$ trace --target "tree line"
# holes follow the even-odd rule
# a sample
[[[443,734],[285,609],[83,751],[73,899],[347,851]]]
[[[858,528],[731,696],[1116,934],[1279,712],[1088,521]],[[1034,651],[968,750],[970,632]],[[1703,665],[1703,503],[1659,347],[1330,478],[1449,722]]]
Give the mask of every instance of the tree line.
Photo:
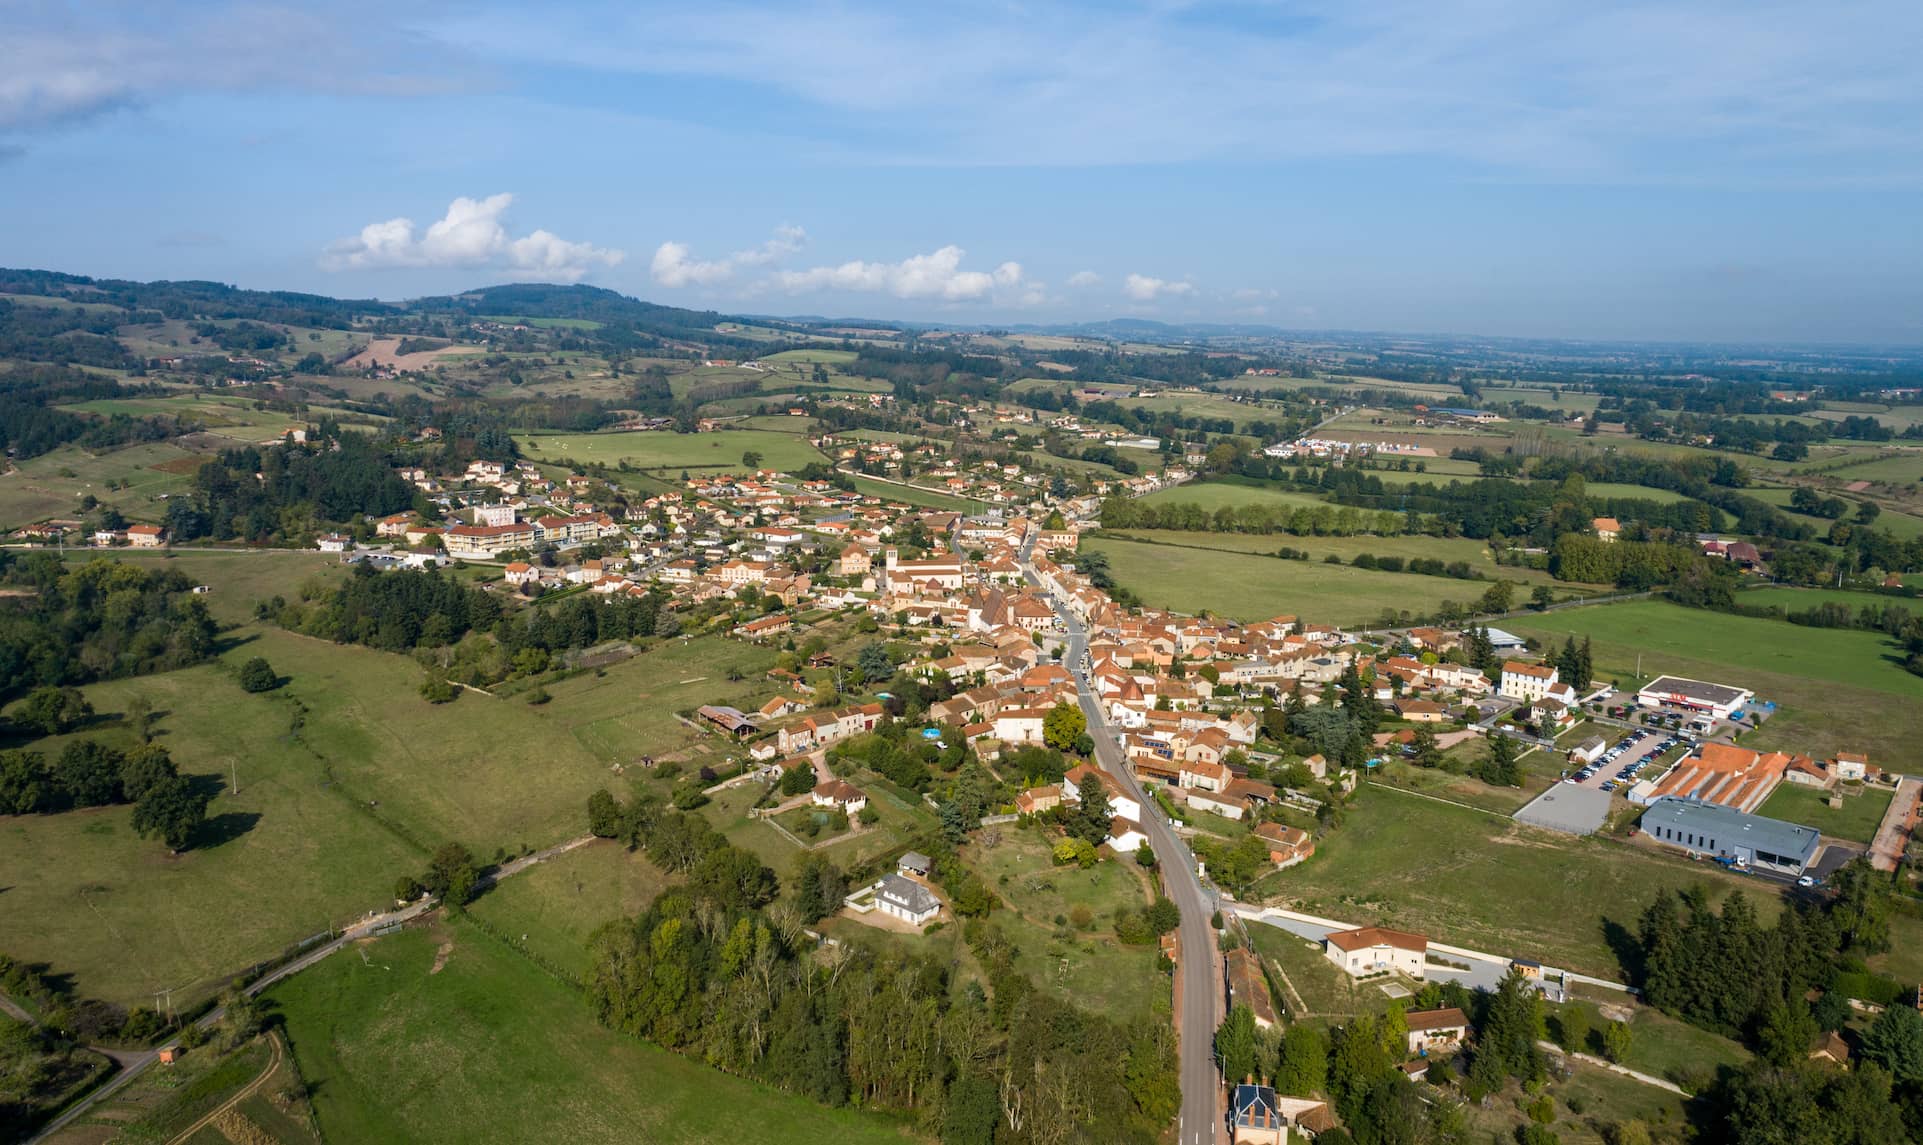
[[[686,875],[689,882],[665,891],[640,915],[609,924],[594,935],[587,993],[599,1019],[617,1029],[833,1107],[852,1103],[913,1114],[924,1131],[953,1143],[1117,1141],[1151,1143],[1180,1103],[1173,1040],[1166,1024],[1147,1017],[1124,1027],[1035,989],[1011,944],[981,918],[969,918],[964,934],[987,978],[955,984],[953,966],[928,958],[846,944],[820,949],[805,928],[838,907],[847,882],[826,858],[811,856],[799,866],[784,892],[757,858],[728,844],[702,818],[660,811],[644,798],[625,806],[603,793],[589,807],[594,830],[641,846],[665,870]],[[940,879],[954,881],[959,865],[951,851],[934,842]]]

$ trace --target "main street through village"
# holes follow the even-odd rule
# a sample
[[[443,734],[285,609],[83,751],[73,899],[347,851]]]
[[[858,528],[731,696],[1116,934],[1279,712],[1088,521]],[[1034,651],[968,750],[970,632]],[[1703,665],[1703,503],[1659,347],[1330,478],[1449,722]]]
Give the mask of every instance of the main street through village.
[[[1099,766],[1114,777],[1143,808],[1142,826],[1162,872],[1167,893],[1181,913],[1175,1004],[1179,1025],[1180,1079],[1182,1098],[1177,1140],[1185,1145],[1200,1145],[1227,1140],[1223,1090],[1213,1051],[1213,1034],[1222,1017],[1223,989],[1214,932],[1209,921],[1218,904],[1214,892],[1203,884],[1193,855],[1144,792],[1126,765],[1087,672],[1087,630],[1059,597],[1044,586],[1033,569],[1033,533],[1020,550],[1023,573],[1030,584],[1046,592],[1068,639],[1062,660],[1073,672]]]

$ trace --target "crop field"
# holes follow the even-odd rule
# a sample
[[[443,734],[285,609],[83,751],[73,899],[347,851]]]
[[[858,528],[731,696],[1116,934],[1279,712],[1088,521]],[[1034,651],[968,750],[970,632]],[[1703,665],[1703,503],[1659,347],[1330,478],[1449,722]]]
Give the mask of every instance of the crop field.
[[[1165,530],[1117,530],[1112,536],[1141,542],[1219,550],[1224,552],[1269,555],[1284,546],[1311,553],[1309,564],[1323,565],[1325,556],[1336,555],[1346,564],[1360,553],[1409,559],[1437,559],[1449,564],[1461,560],[1490,580],[1503,579],[1528,585],[1545,584],[1552,586],[1559,598],[1608,590],[1608,586],[1593,586],[1555,580],[1547,572],[1519,566],[1498,565],[1488,547],[1480,540],[1413,535],[1391,536],[1296,536],[1280,533],[1266,535]],[[1487,583],[1427,578],[1454,586],[1460,600],[1479,595],[1488,588]]]
[[[1842,808],[1834,811],[1827,805],[1828,793],[1789,783],[1782,783],[1756,812],[1760,815],[1813,827],[1825,836],[1868,844],[1872,841],[1884,814],[1892,799],[1892,794],[1888,789],[1866,788],[1859,793],[1844,795]]]
[[[735,1141],[876,1143],[908,1140],[892,1121],[849,1109],[835,1110],[726,1074],[598,1025],[581,996],[470,924],[455,921],[432,929],[410,929],[364,946],[365,960],[351,952],[338,955],[271,990],[302,1074],[313,1087],[315,1108],[324,1136],[337,1141],[489,1142],[649,1142],[664,1145],[716,1145]]]
[[[1602,482],[1586,483],[1585,489],[1587,497],[1591,499],[1640,499],[1665,504],[1680,502],[1689,499],[1680,493],[1639,485]]]
[[[1881,447],[1872,452],[1855,451],[1853,455],[1833,460],[1819,459],[1813,448],[1811,462],[1797,467],[1799,472],[1808,473],[1820,471],[1822,475],[1845,481],[1865,480],[1898,484],[1907,484],[1923,481],[1923,450]]]
[[[761,467],[794,471],[825,458],[799,433],[781,433],[762,430],[725,430],[711,433],[687,434],[659,431],[598,433],[594,434],[552,433],[516,435],[516,440],[531,459],[553,463],[565,458],[577,463],[617,466],[625,462],[636,468],[747,472],[740,458],[749,450],[762,454]]]
[[[74,446],[65,446],[22,462],[0,477],[0,528],[11,529],[52,517],[77,516],[80,497],[90,494],[136,521],[158,522],[165,517],[166,503],[158,495],[182,493],[189,488],[197,454],[168,443],[155,442],[135,445],[96,455]],[[109,490],[108,483],[126,487]]]
[[[1630,681],[1640,655],[1643,679],[1666,673],[1745,686],[1781,706],[1775,716],[1743,741],[1750,746],[1832,757],[1837,750],[1867,751],[1874,761],[1908,759],[1923,728],[1916,701],[1923,698],[1923,679],[1901,669],[1896,647],[1878,633],[1852,630],[1816,629],[1651,601],[1636,601],[1513,619],[1504,626],[1522,635],[1560,642],[1566,634],[1592,638],[1599,677]],[[1877,720],[1861,720],[1861,712],[1879,712]]]
[[[1394,926],[1499,955],[1531,958],[1607,979],[1621,971],[1609,939],[1612,927],[1633,928],[1658,889],[1706,885],[1715,893],[1744,887],[1766,922],[1773,919],[1782,902],[1771,886],[1607,839],[1564,835],[1519,825],[1513,821],[1374,786],[1365,786],[1346,824],[1318,842],[1316,855],[1303,864],[1267,876],[1258,886],[1265,902],[1290,902],[1309,912],[1357,923]]]
[[[1365,570],[1313,561],[1293,561],[1215,550],[1195,549],[1102,537],[1084,541],[1084,546],[1108,554],[1116,581],[1138,593],[1145,603],[1194,614],[1205,610],[1246,622],[1289,613],[1327,624],[1363,624],[1377,619],[1386,607],[1427,614],[1449,599],[1464,604],[1480,596],[1487,586],[1481,582]],[[1292,542],[1290,538],[1272,538],[1274,546]]]
[[[978,512],[984,503],[916,485],[905,485],[854,474],[852,480],[858,492],[892,501],[944,511]]]
[[[1262,505],[1275,509],[1316,508],[1336,508],[1318,495],[1266,487],[1218,482],[1202,482],[1174,486],[1161,490],[1141,499],[1144,504],[1196,504],[1210,512],[1222,507],[1238,508],[1247,505]]]

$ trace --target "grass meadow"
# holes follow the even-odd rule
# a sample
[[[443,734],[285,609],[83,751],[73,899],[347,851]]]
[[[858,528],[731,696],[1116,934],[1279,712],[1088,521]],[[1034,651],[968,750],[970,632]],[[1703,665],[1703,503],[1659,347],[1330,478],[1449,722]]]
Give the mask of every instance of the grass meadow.
[[[65,446],[19,463],[0,477],[0,529],[12,529],[51,517],[78,516],[81,497],[90,494],[136,521],[160,522],[168,504],[158,496],[187,491],[200,456],[168,443],[146,443],[98,454],[90,453],[76,446]],[[126,488],[108,489],[109,482]]]
[[[1494,954],[1529,958],[1600,977],[1617,977],[1621,971],[1609,937],[1613,926],[1632,930],[1657,890],[1703,884],[1717,892],[1744,887],[1766,921],[1774,917],[1781,900],[1771,886],[1604,838],[1570,836],[1527,827],[1506,819],[1371,785],[1361,789],[1358,804],[1342,827],[1318,841],[1317,854],[1303,864],[1267,876],[1259,886],[1265,902],[1292,903],[1307,911],[1364,925],[1389,925]]]
[[[1471,603],[1489,587],[1484,582],[1360,569],[1316,560],[1296,561],[1213,548],[1193,548],[1114,537],[1085,539],[1084,547],[1107,553],[1116,582],[1136,592],[1148,604],[1193,613],[1208,611],[1246,622],[1291,613],[1319,623],[1372,624],[1387,607],[1428,614],[1445,602]],[[1231,541],[1262,541],[1269,552],[1285,544],[1318,552],[1331,538],[1245,537],[1229,534],[1201,534]],[[1396,538],[1349,538],[1373,552],[1392,551]],[[1158,541],[1165,542],[1183,534],[1154,534]]]
[[[301,1072],[311,1085],[320,1129],[329,1140],[439,1142],[648,1142],[663,1145],[731,1145],[737,1141],[879,1143],[909,1140],[895,1122],[851,1109],[835,1110],[726,1074],[598,1025],[581,995],[469,923],[456,920],[431,928],[411,929],[339,954],[273,988],[268,997],[279,1012]]]
[[[762,454],[761,467],[793,471],[825,458],[799,433],[783,433],[761,430],[733,430],[710,433],[686,434],[658,431],[639,432],[524,434],[515,437],[528,457],[552,464],[564,458],[577,463],[618,466],[625,461],[635,468],[746,472],[740,458],[749,450]]]

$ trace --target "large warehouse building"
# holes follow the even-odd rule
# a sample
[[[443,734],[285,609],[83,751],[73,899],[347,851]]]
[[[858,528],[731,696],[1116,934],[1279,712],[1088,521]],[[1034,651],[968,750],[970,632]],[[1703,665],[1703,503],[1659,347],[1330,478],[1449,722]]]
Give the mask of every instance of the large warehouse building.
[[[1672,676],[1661,676],[1638,692],[1638,703],[1644,707],[1655,708],[1667,705],[1708,713],[1719,719],[1727,719],[1735,712],[1743,709],[1755,696],[1750,690]]]
[[[1735,860],[1740,864],[1790,875],[1801,875],[1813,860],[1820,844],[1818,832],[1813,828],[1745,813],[1722,804],[1666,797],[1656,800],[1642,816],[1641,830],[1658,841],[1698,855]]]

